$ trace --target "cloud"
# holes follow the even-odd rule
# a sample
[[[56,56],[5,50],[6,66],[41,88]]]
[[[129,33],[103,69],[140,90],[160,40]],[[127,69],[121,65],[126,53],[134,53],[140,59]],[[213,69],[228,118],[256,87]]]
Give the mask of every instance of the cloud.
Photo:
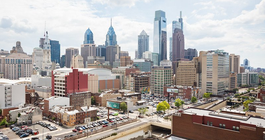
[[[92,3],[99,3],[103,5],[114,6],[125,6],[130,7],[135,6],[136,2],[140,0],[92,0]],[[151,0],[144,0],[144,2],[148,2]]]
[[[3,28],[10,28],[12,25],[12,20],[7,18],[2,18],[0,23],[0,27]]]

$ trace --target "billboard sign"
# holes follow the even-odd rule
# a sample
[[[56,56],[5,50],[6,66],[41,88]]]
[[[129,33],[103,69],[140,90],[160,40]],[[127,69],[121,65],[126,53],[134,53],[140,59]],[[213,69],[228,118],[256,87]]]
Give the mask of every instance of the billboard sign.
[[[167,92],[174,93],[178,93],[178,89],[173,89],[167,88]]]
[[[113,102],[107,101],[107,107],[109,107],[115,109],[120,109],[120,103]]]

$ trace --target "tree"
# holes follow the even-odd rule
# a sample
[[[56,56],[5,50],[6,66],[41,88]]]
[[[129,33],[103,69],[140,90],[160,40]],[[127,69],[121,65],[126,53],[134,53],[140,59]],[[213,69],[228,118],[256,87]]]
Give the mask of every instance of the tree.
[[[170,109],[170,106],[168,102],[166,101],[161,102],[165,105],[167,110]]]
[[[96,102],[94,96],[91,96],[91,103],[92,105],[96,105]]]
[[[161,103],[158,103],[157,107],[157,111],[164,111],[164,113],[167,108],[166,106],[163,102],[159,102]]]
[[[260,83],[261,85],[265,85],[265,78],[263,76],[259,75]]]
[[[22,116],[20,115],[22,114],[18,113],[18,117]]]
[[[192,103],[196,103],[197,102],[197,98],[194,96],[192,96],[191,101]]]
[[[206,98],[207,102],[210,97],[212,93],[204,93],[203,96],[203,98]]]
[[[244,110],[244,111],[248,111],[249,109],[249,105],[248,107],[249,103],[253,102],[251,100],[247,100],[243,102],[243,105],[245,109]]]
[[[123,101],[120,105],[120,108],[123,112],[123,114],[126,110],[127,112],[127,104],[124,102]]]
[[[180,106],[184,104],[184,101],[180,100],[182,99],[177,98],[175,101],[175,106],[179,109]]]
[[[2,116],[2,109],[0,109],[0,116]]]
[[[9,124],[8,123],[6,120],[6,117],[4,117],[4,119],[0,122],[0,126],[5,125]]]
[[[145,108],[139,108],[138,110],[140,114],[139,113],[140,116],[145,114],[147,111],[147,109]]]

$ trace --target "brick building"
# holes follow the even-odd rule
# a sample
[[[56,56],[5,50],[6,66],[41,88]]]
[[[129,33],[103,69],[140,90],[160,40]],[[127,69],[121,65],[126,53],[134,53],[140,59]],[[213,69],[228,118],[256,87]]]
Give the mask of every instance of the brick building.
[[[259,92],[258,94],[258,98],[259,98],[261,102],[265,103],[265,87],[262,87]]]
[[[265,130],[265,123],[264,119],[245,116],[233,114],[224,113],[222,112],[218,113],[210,110],[206,110],[193,108],[185,109],[182,113],[177,113],[173,115],[172,126],[172,135],[188,139],[201,140],[211,139],[218,140],[261,140],[265,138],[264,132]]]
[[[171,96],[169,97],[174,99],[179,98],[184,100],[185,99],[186,99],[190,100],[192,96],[194,96],[198,98],[202,97],[201,89],[199,88],[188,86],[165,86],[164,89],[164,96],[166,97]]]
[[[91,106],[91,93],[86,91],[87,92],[78,92],[71,94],[69,94],[70,102],[70,106],[72,106],[76,109],[80,109],[80,107],[87,106]]]

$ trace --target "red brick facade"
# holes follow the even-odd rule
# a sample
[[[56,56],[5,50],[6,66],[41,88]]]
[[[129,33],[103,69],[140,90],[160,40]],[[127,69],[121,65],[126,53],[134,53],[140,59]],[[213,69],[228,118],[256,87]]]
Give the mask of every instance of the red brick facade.
[[[261,102],[265,103],[265,88],[261,88],[259,93],[258,94],[258,98],[259,98]]]

